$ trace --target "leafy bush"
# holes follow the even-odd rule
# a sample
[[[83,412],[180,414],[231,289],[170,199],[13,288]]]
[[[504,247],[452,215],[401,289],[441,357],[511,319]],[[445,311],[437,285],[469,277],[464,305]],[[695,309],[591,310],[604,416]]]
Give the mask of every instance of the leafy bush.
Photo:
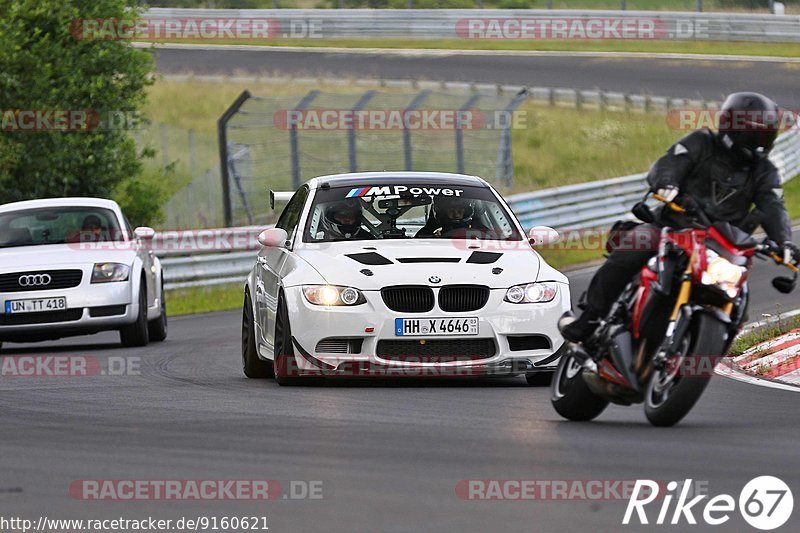
[[[130,18],[137,15],[138,9],[124,0],[0,0],[0,111],[5,119],[18,120],[16,110],[33,110],[39,112],[58,110],[88,110],[100,117],[137,115],[146,97],[145,91],[153,65],[150,53],[131,48],[125,41],[80,39],[71,34],[71,23],[83,19]],[[141,168],[134,141],[124,127],[88,128],[78,130],[30,132],[5,130],[0,140],[0,203],[42,197],[77,196],[110,197],[120,183],[137,178]]]

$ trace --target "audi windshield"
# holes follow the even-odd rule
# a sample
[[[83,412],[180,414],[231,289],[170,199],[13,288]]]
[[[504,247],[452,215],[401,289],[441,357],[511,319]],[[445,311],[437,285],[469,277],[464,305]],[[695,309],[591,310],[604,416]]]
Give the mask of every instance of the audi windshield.
[[[124,240],[120,225],[114,212],[108,209],[92,207],[50,207],[0,213],[0,247],[11,247],[90,242],[117,241]]]
[[[405,183],[396,185],[321,188],[316,192],[303,235],[304,242],[329,242],[353,240],[403,239],[443,239],[516,240],[522,239],[511,215],[489,188],[468,186],[447,187]]]

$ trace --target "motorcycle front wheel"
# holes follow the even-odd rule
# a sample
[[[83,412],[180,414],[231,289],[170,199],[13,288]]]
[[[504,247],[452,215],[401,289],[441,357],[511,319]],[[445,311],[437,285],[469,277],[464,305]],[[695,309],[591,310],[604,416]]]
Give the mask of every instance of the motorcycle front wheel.
[[[655,369],[648,383],[645,395],[645,415],[653,426],[668,427],[677,424],[693,408],[711,379],[714,364],[724,353],[727,343],[728,328],[718,320],[706,314],[698,314],[694,320],[694,324],[684,339],[682,354],[676,362],[661,369]]]
[[[551,402],[557,413],[568,420],[579,421],[588,421],[594,419],[608,406],[609,402],[592,392],[583,379],[581,362],[568,350],[561,358],[552,380],[551,387]]]

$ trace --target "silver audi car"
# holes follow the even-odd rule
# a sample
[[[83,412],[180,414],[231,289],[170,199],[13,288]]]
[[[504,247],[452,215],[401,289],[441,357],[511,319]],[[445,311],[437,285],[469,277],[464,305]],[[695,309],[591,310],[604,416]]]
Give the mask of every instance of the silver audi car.
[[[117,203],[110,200],[91,198],[59,198],[18,202],[0,205],[0,342],[27,342],[47,340],[108,330],[119,330],[122,344],[129,346],[144,346],[150,341],[163,341],[168,334],[161,264],[149,248],[155,231],[147,227],[132,229]]]

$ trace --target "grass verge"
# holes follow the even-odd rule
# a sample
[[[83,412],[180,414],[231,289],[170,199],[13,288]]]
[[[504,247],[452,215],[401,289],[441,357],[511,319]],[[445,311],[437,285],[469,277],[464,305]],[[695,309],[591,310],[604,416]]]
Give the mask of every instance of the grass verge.
[[[205,287],[190,287],[167,290],[166,295],[167,312],[169,316],[176,316],[208,312],[241,309],[243,301],[243,291],[242,284],[234,283]]]
[[[800,315],[781,320],[778,314],[779,320],[771,323],[760,326],[749,332],[743,334],[735,339],[729,351],[729,356],[735,356],[740,355],[750,348],[756,345],[774,338],[778,336],[800,327]]]
[[[800,57],[800,43],[770,43],[738,41],[734,42],[703,41],[649,40],[526,40],[422,39],[281,39],[227,39],[223,42],[212,42],[201,40],[186,40],[174,41],[184,44],[225,44],[276,47],[300,47],[315,48],[320,47],[410,49],[474,50],[597,52],[628,52],[761,56],[772,57]],[[163,43],[169,41],[157,41]]]

